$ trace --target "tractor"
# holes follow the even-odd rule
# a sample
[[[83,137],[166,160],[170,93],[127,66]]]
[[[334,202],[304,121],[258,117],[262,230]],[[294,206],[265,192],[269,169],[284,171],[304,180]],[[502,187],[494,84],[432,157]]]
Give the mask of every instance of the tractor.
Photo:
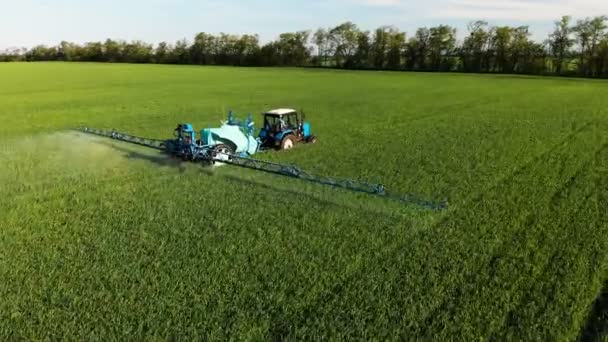
[[[276,148],[282,150],[287,150],[292,148],[298,143],[304,142],[309,143],[315,143],[317,139],[311,132],[311,128],[310,123],[304,121],[304,113],[299,113],[293,109],[276,109],[263,113],[264,119],[264,123],[259,135],[259,139],[263,148]]]

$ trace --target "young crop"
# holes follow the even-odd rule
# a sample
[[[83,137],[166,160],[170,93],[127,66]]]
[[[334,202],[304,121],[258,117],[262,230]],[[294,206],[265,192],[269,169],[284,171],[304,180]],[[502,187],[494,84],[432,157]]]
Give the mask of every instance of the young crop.
[[[592,307],[607,279],[608,231],[608,83],[592,81],[503,76],[351,72],[341,71],[138,65],[30,63],[0,65],[0,263],[0,340],[15,339],[243,339],[476,340],[480,339],[549,340],[575,339],[582,334],[601,334],[602,311]],[[212,170],[169,158],[153,150],[72,132],[70,128],[82,125],[119,130],[153,138],[169,138],[177,122],[190,122],[199,129],[218,125],[230,108],[240,113],[252,112],[259,128],[262,110],[282,106],[303,108],[320,143],[300,146],[290,151],[259,154],[260,159],[295,164],[310,172],[380,183],[397,193],[414,193],[429,199],[449,199],[449,210],[436,212],[277,176],[226,166]]]

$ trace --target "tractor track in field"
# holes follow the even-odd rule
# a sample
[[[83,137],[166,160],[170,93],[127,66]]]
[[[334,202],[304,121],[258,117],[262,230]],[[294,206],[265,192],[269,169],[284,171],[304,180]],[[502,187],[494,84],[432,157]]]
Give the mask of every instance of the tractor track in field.
[[[559,141],[544,151],[540,153],[516,168],[510,173],[505,175],[486,187],[488,189],[493,189],[498,187],[502,184],[506,184],[519,175],[524,173],[531,167],[537,164],[541,160],[545,158],[546,156],[567,145],[586,129],[593,125],[593,121],[587,122],[577,129],[568,134],[565,138]],[[476,202],[482,199],[486,195],[483,193],[470,195],[470,198],[463,201],[465,205],[471,202]]]
[[[594,197],[595,191],[590,190],[583,192],[583,200],[576,202],[578,204],[571,208],[566,207],[565,211],[560,207],[560,203],[566,201],[572,195],[577,184],[580,184],[585,175],[593,174],[593,170],[590,168],[596,156],[608,149],[608,145],[604,145],[597,150],[594,157],[590,159],[578,169],[574,175],[560,188],[556,190],[550,200],[548,217],[561,214],[564,216],[564,212],[569,213],[567,216],[574,216],[589,204],[589,200]],[[517,328],[519,320],[516,313],[522,311],[535,298],[530,295],[537,283],[549,274],[549,268],[559,253],[554,251],[544,259],[542,265],[536,264],[540,266],[537,271],[533,281],[524,282],[524,287],[513,288],[509,293],[517,292],[517,290],[525,289],[520,297],[519,304],[506,313],[501,326],[492,333],[499,332],[500,328],[510,326]],[[539,242],[540,251],[549,251],[558,246],[569,241],[569,230],[564,233],[548,247],[544,240],[544,236],[553,234],[558,235],[561,231],[555,229],[559,226],[552,225],[548,225],[532,231],[528,230],[524,230],[524,234],[529,235],[535,240]],[[536,217],[535,222],[544,222]],[[502,250],[507,251],[510,250],[503,246]],[[530,239],[522,239],[522,243]],[[507,253],[498,253],[495,255],[502,255]],[[539,250],[535,249],[534,252],[538,254]],[[497,340],[500,336],[494,336]],[[550,229],[556,230],[553,233]]]
[[[519,175],[523,174],[533,166],[539,164],[540,161],[545,159],[560,148],[565,147],[593,123],[586,123],[575,131],[569,134],[563,139],[546,150],[533,158],[520,167],[508,176],[504,177],[489,188],[489,192],[500,187],[502,185],[509,185],[513,179]],[[450,306],[449,304],[453,295],[444,296],[443,303],[438,305],[420,320],[420,322],[426,322],[419,325],[425,327],[429,327],[435,317],[442,312],[446,311]],[[449,212],[440,219],[433,227],[439,229],[451,221],[456,212],[461,210],[457,208]],[[480,203],[486,195],[480,193],[467,202]],[[472,279],[477,277],[477,272],[468,272],[468,274],[463,280],[465,285],[467,278]],[[523,220],[531,220],[531,212]],[[459,291],[457,286],[452,286],[452,291]],[[504,242],[496,246],[493,250],[499,249]],[[427,335],[432,332],[426,331]],[[479,270],[483,269],[482,265]]]
[[[558,249],[547,255],[541,268],[532,281],[528,281],[523,289],[525,289],[519,297],[518,304],[513,306],[505,315],[502,321],[500,328],[508,328],[510,333],[524,340],[522,328],[520,322],[525,321],[529,321],[530,317],[521,317],[517,312],[525,312],[525,310],[530,304],[539,302],[538,296],[534,296],[534,291],[542,291],[543,295],[542,300],[546,303],[550,303],[558,298],[554,298],[559,291],[555,284],[558,282],[554,279],[555,272],[550,268],[554,265],[559,264],[564,255],[558,247],[569,243],[573,237],[571,232],[567,232],[554,241],[551,242],[553,247],[557,247]],[[593,192],[589,192],[584,195],[584,200],[570,213],[574,215],[580,212],[585,207],[584,204],[588,202],[593,196]],[[491,332],[492,338],[497,339],[501,338],[500,333],[497,337],[498,328]],[[548,282],[542,282],[543,279],[552,279],[553,286],[545,287]],[[538,318],[541,312],[535,312],[534,316]]]
[[[595,300],[591,303],[586,321],[580,332],[579,341],[592,341],[605,340],[608,334],[608,255],[605,255],[602,261],[602,265],[603,269],[602,274],[602,286]],[[596,195],[598,199],[596,211],[598,216],[599,225],[604,231],[608,231],[608,149],[604,149],[603,154],[596,161],[596,166],[598,173],[595,182]]]
[[[596,299],[592,304],[586,321],[581,330],[578,340],[583,342],[600,341],[604,341],[608,335],[608,281],[605,281],[603,284],[599,294]]]
[[[501,259],[500,255],[507,256],[510,249],[506,246],[516,246],[529,240],[529,237],[536,237],[533,239],[540,242],[541,250],[551,250],[548,248],[543,248],[542,242],[542,238],[546,231],[545,229],[538,229],[530,230],[525,228],[533,226],[536,223],[544,222],[539,215],[535,215],[534,212],[530,212],[524,219],[525,224],[523,229],[519,229],[513,232],[513,236],[519,236],[516,240],[506,241],[495,248],[492,258],[475,272],[471,272],[471,276],[462,284],[471,283],[479,279],[477,274],[485,274],[481,271],[485,269],[495,272],[497,266],[496,262]],[[567,198],[581,178],[590,171],[590,167],[599,154],[603,153],[608,149],[608,145],[605,144],[595,151],[594,156],[580,166],[572,176],[559,188],[554,191],[548,203],[549,211],[545,213],[544,218],[550,217],[561,212],[559,207],[559,203]],[[556,253],[553,253],[551,257],[545,258],[543,263],[537,271],[538,273],[534,279],[541,279],[551,264],[551,260],[554,258]],[[579,211],[587,204],[589,199],[593,197],[593,191],[587,191],[584,196],[584,200],[571,210],[574,214]],[[508,326],[510,322],[518,320],[513,315],[519,310],[508,310],[501,326]],[[450,311],[446,302],[442,307],[433,314],[428,317],[427,323],[430,327],[434,317],[446,311]],[[560,237],[559,241],[554,241],[552,246],[568,240],[568,235]],[[451,297],[461,298],[463,294],[458,290],[456,290],[456,295]],[[521,299],[518,307],[522,307],[527,303],[525,299]],[[511,294],[521,288],[514,287],[507,291]],[[524,293],[529,293],[534,285],[533,282]],[[500,327],[494,327],[493,332],[500,331]],[[450,307],[456,307],[460,308],[460,305],[450,305]],[[514,298],[510,294],[509,298]],[[523,294],[524,297],[529,295]],[[488,279],[492,279],[491,275]]]
[[[501,263],[520,262],[519,257],[509,255],[510,248],[520,243],[526,242],[531,237],[543,232],[538,229],[532,232],[524,228],[512,231],[513,240],[506,240],[499,244],[493,249],[493,253],[488,254],[484,262],[477,267],[475,271],[468,271],[462,281],[460,286],[454,287],[450,296],[445,296],[442,304],[426,316],[422,325],[428,327],[423,331],[423,335],[428,336],[434,331],[436,319],[439,316],[450,318],[454,318],[463,305],[467,303],[465,299],[468,287],[463,286],[467,284],[474,284],[480,280],[480,275],[487,277],[490,282],[497,275]],[[527,227],[531,225],[537,224],[541,221],[538,216],[531,213],[522,220],[525,224],[521,226]],[[509,310],[506,315],[501,326],[506,326],[508,322],[514,319],[510,315],[518,310]],[[513,293],[517,294],[518,288],[512,288],[508,291],[511,296],[508,298],[514,298]],[[541,268],[546,269],[550,264],[550,257],[543,264]],[[501,329],[497,327],[494,327],[490,330],[495,333]],[[555,213],[555,208],[550,212]],[[580,209],[581,205],[574,212]]]
[[[376,268],[378,264],[378,260],[382,260],[385,253],[379,253],[371,258],[362,258],[360,264],[353,268],[347,273],[340,275],[338,281],[332,282],[330,286],[319,292],[315,298],[307,302],[298,312],[291,324],[292,328],[298,329],[303,326],[306,326],[311,317],[317,317],[323,313],[323,307],[336,300],[339,300],[341,295],[348,286],[348,284],[356,284],[358,279],[365,273],[367,269],[372,269]],[[271,326],[272,336],[272,340],[289,338],[289,332],[287,328],[284,324],[286,320],[282,317],[275,317],[273,320],[280,322]],[[408,230],[414,226],[414,221],[403,221],[393,217],[391,220],[383,223],[382,226],[389,228],[393,225],[399,225],[398,230]],[[421,233],[421,231],[416,230],[411,233],[413,238]],[[340,313],[349,317],[348,311],[341,310]],[[398,242],[393,239],[393,245],[397,248]],[[341,304],[339,302],[336,306],[332,305],[332,309]],[[369,217],[364,214],[360,214],[364,218]],[[347,318],[345,317],[344,323],[348,324]],[[331,205],[340,206],[332,203]]]
[[[592,122],[587,122],[571,133],[567,134],[565,138],[559,141],[544,151],[540,153],[516,168],[514,171],[499,178],[494,182],[485,187],[486,189],[491,190],[498,188],[502,184],[508,184],[509,182],[520,174],[522,174],[528,169],[539,162],[539,161],[555,151],[559,148],[566,145],[587,128],[594,124]],[[483,199],[487,192],[486,193],[472,194],[468,199],[464,199],[462,206],[466,206],[471,202],[475,203]],[[448,213],[442,216],[440,220],[434,225],[436,227],[441,226],[448,222],[453,212],[448,209]]]
[[[324,304],[331,303],[334,299],[339,299],[346,285],[359,278],[368,267],[376,265],[373,260],[385,260],[393,255],[401,253],[402,243],[394,240],[386,251],[370,260],[365,261],[352,270],[319,294],[316,298],[308,303],[297,315],[292,326],[296,328],[305,325],[309,317],[316,317],[317,313]],[[556,189],[547,201],[550,208],[549,216],[559,211],[558,205],[560,201],[566,199],[581,177],[592,163],[593,157],[578,167],[573,176],[567,178],[561,187]],[[512,178],[508,177],[501,182],[495,185],[495,189],[502,184],[509,184],[511,179],[521,174],[553,152],[557,151],[560,147],[565,146],[567,142],[571,141],[589,125],[585,125],[551,148],[522,166],[520,172],[516,172]],[[433,318],[440,314],[445,316],[446,312],[454,312],[458,306],[449,306],[447,302],[454,298],[462,298],[461,287],[455,286],[453,290],[453,295],[444,297],[443,304],[439,306],[427,316],[424,321],[429,328],[435,323]],[[278,318],[279,323],[272,327],[273,337],[281,338],[286,336],[289,332],[285,324],[285,318]],[[477,274],[491,265],[493,259],[488,255],[489,263],[485,263],[475,272],[470,272],[461,284],[467,284],[467,279],[474,280]],[[544,274],[555,257],[556,252],[546,258],[537,278]],[[507,326],[513,319],[513,313],[518,310],[509,310],[506,314],[502,326]],[[525,222],[538,222],[539,218],[531,213],[525,217]],[[516,243],[506,241],[493,249],[497,251],[508,249],[504,245]],[[595,152],[596,156],[604,152],[608,146],[604,145]],[[585,200],[580,205],[571,209],[575,212],[584,206]],[[432,336],[433,331],[423,331],[422,336]],[[543,233],[539,228],[530,233],[535,235]],[[567,240],[568,236],[564,236],[559,241],[555,241],[554,244]],[[346,311],[344,319],[348,320],[350,316]],[[501,255],[506,253],[491,253],[492,256]],[[525,304],[523,298],[519,301],[520,306]],[[433,226],[442,227],[441,221]],[[402,337],[408,337],[407,332],[403,332]],[[587,194],[585,198],[589,198],[591,194]],[[500,331],[493,328],[493,332]],[[419,235],[414,233],[414,237]],[[525,292],[522,296],[526,296]]]

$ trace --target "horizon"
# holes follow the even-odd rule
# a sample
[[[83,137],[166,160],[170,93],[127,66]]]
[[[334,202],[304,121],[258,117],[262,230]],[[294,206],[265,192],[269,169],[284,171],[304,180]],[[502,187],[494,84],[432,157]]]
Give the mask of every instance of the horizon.
[[[191,42],[196,33],[258,34],[262,43],[275,40],[281,33],[332,27],[349,20],[364,30],[371,30],[384,25],[395,26],[411,37],[417,28],[444,24],[456,27],[459,40],[464,37],[468,23],[479,20],[488,21],[491,25],[528,26],[535,41],[543,41],[551,31],[555,21],[566,15],[570,15],[575,19],[608,14],[608,3],[601,0],[515,0],[430,0],[423,3],[404,0],[313,0],[309,1],[295,0],[288,3],[272,0],[264,0],[249,4],[243,0],[211,0],[199,2],[192,0],[161,0],[93,1],[83,4],[75,0],[24,0],[7,4],[0,17],[0,30],[11,33],[0,37],[0,49],[19,48],[30,48],[37,45],[56,46],[63,40],[80,44],[108,39],[129,41],[138,40],[156,45],[164,41],[172,44],[181,39]]]

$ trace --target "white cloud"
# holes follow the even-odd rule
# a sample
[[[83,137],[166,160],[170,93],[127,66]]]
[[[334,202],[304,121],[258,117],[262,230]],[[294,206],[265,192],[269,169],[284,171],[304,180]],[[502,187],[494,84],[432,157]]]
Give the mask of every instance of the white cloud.
[[[557,20],[564,15],[569,15],[579,18],[608,14],[608,0],[421,0],[338,0],[346,3],[357,4],[365,6],[382,8],[405,13],[409,16],[415,13],[416,18],[443,19],[468,20],[475,20],[479,19],[530,22],[544,22]]]
[[[467,19],[506,20],[521,21],[538,21],[555,20],[564,15],[570,15],[578,17],[594,16],[604,14],[608,14],[608,1],[604,0],[443,0],[441,4],[432,12],[432,16],[442,18]]]

